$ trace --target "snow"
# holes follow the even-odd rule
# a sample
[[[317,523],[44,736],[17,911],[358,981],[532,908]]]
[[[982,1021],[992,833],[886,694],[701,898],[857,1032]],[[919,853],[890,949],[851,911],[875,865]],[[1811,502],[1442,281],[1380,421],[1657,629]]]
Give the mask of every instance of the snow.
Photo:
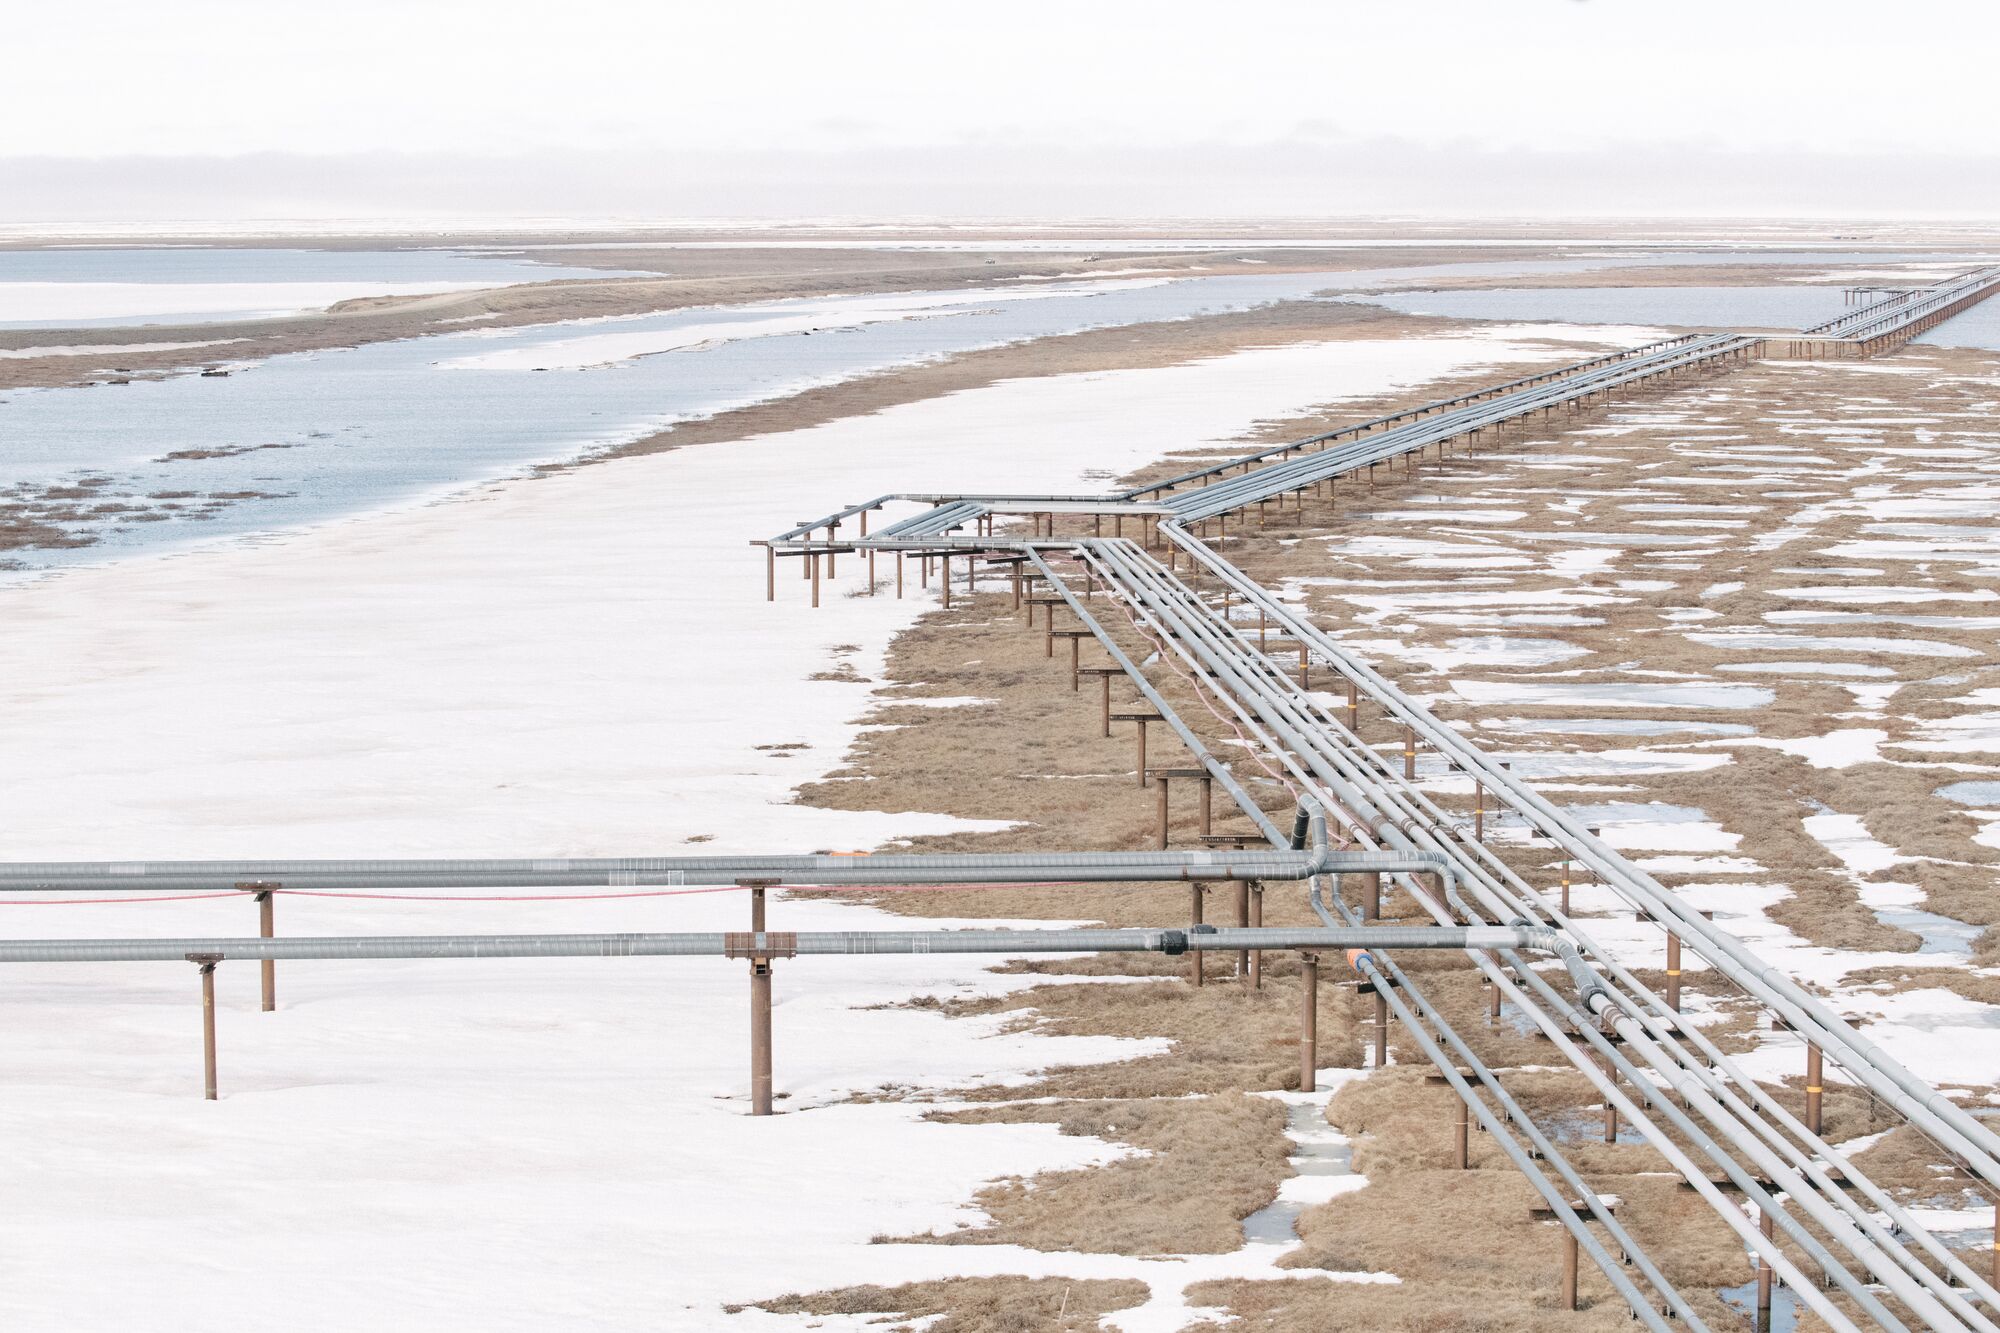
[[[197,341],[114,344],[41,345],[15,349],[0,349],[0,359],[33,359],[47,357],[95,356],[104,358],[229,345],[243,341],[239,338]]]
[[[226,282],[192,283],[0,281],[0,325],[68,325],[91,321],[152,319],[156,321],[269,318],[322,309],[346,300],[436,294],[493,287],[493,282],[435,281],[409,283],[356,281],[310,282]]]
[[[852,330],[872,324],[919,318],[946,310],[971,309],[1021,300],[1088,295],[1157,285],[1166,279],[1147,281],[1125,281],[1024,290],[985,291],[969,290],[814,301],[731,307],[733,311],[768,309],[771,313],[760,318],[725,320],[676,328],[595,333],[437,361],[438,368],[450,370],[554,370],[594,368],[639,357],[748,339]],[[594,325],[616,325],[628,319],[582,321]]]
[[[1181,448],[1212,446],[1336,396],[1377,394],[1517,355],[1484,339],[1265,348],[1191,365],[1013,381],[776,436],[688,448],[479,489],[447,502],[64,573],[0,589],[0,712],[10,728],[1,785],[7,859],[229,856],[566,855],[850,849],[986,822],[904,811],[826,811],[791,803],[790,791],[838,763],[871,703],[885,645],[928,602],[859,595],[852,558],[812,612],[790,565],[770,606],[754,538],[897,485],[1064,489]],[[878,1246],[870,1238],[957,1226],[981,1181],[1096,1163],[1120,1150],[1040,1126],[931,1126],[907,1103],[831,1104],[847,1091],[889,1084],[944,1088],[1158,1049],[1154,1044],[1054,1037],[892,1005],[917,994],[987,995],[1014,985],[973,957],[779,963],[775,1119],[743,1116],[746,1007],[740,965],[611,960],[281,966],[279,1013],[254,1013],[254,969],[225,964],[219,975],[223,1100],[198,1099],[194,970],[183,965],[71,965],[0,972],[1,1052],[22,1094],[0,1105],[0,1135],[23,1150],[9,1232],[16,1324],[193,1330],[216,1311],[297,1330],[346,1329],[386,1308],[430,1331],[627,1327],[636,1308],[662,1330],[715,1328],[719,1304],[849,1284],[985,1272],[1198,1276],[1251,1260],[1146,1261],[973,1246]],[[743,919],[733,894],[690,894],[604,903],[443,904],[287,897],[279,905],[281,932],[704,929]],[[14,908],[13,935],[248,933],[246,905],[224,901]],[[774,928],[868,928],[879,915],[842,903],[776,902]],[[840,660],[861,680],[810,680]],[[120,1280],[77,1284],[80,1263]],[[803,743],[790,759],[759,746]]]

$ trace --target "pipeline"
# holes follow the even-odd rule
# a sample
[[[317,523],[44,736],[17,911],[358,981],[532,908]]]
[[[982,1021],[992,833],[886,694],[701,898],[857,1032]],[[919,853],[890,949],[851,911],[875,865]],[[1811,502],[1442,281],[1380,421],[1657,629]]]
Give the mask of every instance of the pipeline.
[[[177,892],[243,884],[275,884],[289,889],[548,888],[761,884],[777,886],[885,886],[940,883],[995,884],[1254,880],[1295,881],[1334,869],[1362,872],[1371,868],[1332,848],[1323,838],[1303,849],[982,854],[913,854],[503,860],[288,860],[0,863],[0,892]],[[1218,776],[1249,809],[1262,813],[1223,768]]]
[[[1176,956],[1190,952],[1260,950],[1344,950],[1350,948],[1482,949],[1538,947],[1535,932],[1493,927],[1380,927],[1332,929],[1257,927],[1253,928],[864,931],[830,932],[706,932],[240,938],[0,940],[0,963],[185,961],[191,956],[227,960],[321,960],[612,957],[872,956],[898,954],[977,954],[1153,952]]]

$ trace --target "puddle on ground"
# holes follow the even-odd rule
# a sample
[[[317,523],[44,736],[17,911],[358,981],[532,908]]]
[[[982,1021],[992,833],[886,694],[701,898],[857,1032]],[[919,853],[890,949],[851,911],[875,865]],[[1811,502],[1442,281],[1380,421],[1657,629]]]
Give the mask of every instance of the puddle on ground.
[[[1730,631],[1687,632],[1687,639],[1708,646],[1744,650],[1772,649],[1841,652],[1878,652],[1892,654],[1939,657],[1971,657],[1979,655],[1976,649],[1934,640],[1878,637],[1842,637]]]
[[[1326,1098],[1291,1104],[1287,1119],[1287,1133],[1297,1146],[1288,1160],[1296,1177],[1352,1177],[1352,1142],[1325,1119]],[[1245,1245],[1294,1245],[1300,1240],[1295,1223],[1304,1210],[1320,1201],[1320,1191],[1313,1191],[1315,1198],[1287,1198],[1283,1190],[1274,1202],[1243,1219]]]
[[[1654,736],[1678,733],[1691,733],[1721,736],[1743,736],[1755,734],[1750,725],[1632,719],[1582,719],[1547,721],[1515,718],[1488,720],[1482,724],[1489,729],[1514,733],[1595,734]]]
[[[1751,685],[1684,683],[1615,683],[1555,684],[1505,681],[1453,681],[1452,688],[1466,703],[1497,705],[1573,706],[1584,704],[1618,707],[1654,707],[1724,709],[1749,709],[1769,706],[1776,694],[1767,687]]]
[[[1557,1144],[1593,1142],[1603,1143],[1603,1115],[1601,1110],[1575,1109],[1539,1122],[1543,1132]],[[1614,1141],[1619,1144],[1643,1144],[1647,1140],[1627,1119],[1621,1115]]]
[[[1935,794],[1954,803],[1977,807],[2000,806],[2000,781],[1961,781],[1938,788]]]
[[[1766,1333],[1790,1333],[1797,1328],[1800,1312],[1800,1302],[1780,1284],[1774,1281],[1771,1324]],[[1756,1283],[1754,1278],[1748,1282],[1735,1287],[1719,1289],[1718,1294],[1726,1304],[1742,1313],[1745,1317],[1754,1319],[1756,1303]]]

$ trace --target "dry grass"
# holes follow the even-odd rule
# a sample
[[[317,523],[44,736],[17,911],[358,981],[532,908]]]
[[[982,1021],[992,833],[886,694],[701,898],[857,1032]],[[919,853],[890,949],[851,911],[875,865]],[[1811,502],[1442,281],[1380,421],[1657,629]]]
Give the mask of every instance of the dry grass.
[[[888,1287],[867,1285],[808,1295],[790,1295],[750,1306],[729,1307],[731,1313],[751,1307],[779,1314],[845,1315],[880,1314],[885,1327],[911,1329],[917,1320],[936,1319],[924,1325],[926,1333],[1077,1333],[1098,1328],[1100,1316],[1141,1303],[1149,1293],[1143,1283],[1127,1280],[1077,1280],[1006,1277],[966,1277]]]
[[[1143,1255],[1232,1252],[1242,1245],[1241,1218],[1273,1201],[1280,1181],[1290,1173],[1284,1106],[1269,1099],[1233,1092],[1185,1099],[1156,1098],[996,1106],[933,1116],[949,1123],[1042,1123],[1059,1125],[1064,1134],[1092,1136],[1128,1144],[1143,1153],[1096,1169],[1045,1173],[1028,1182],[1004,1180],[981,1191],[974,1201],[992,1217],[991,1226],[920,1238],[955,1244],[1014,1244],[1045,1251],[1073,1251]]]

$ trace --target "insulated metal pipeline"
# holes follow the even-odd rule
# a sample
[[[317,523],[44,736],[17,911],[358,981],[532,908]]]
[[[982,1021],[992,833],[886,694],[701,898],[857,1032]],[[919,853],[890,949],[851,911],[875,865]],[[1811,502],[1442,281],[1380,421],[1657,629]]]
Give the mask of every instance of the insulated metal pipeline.
[[[1533,934],[1504,927],[1375,927],[1331,929],[1260,927],[1204,930],[1158,929],[941,930],[932,931],[587,933],[565,934],[26,940],[0,940],[0,963],[184,961],[192,956],[234,960],[324,960],[595,957],[737,957],[753,955],[867,956],[899,954],[980,954],[1154,952],[1176,955],[1188,952],[1292,949],[1325,950],[1380,948],[1457,949],[1534,948]]]
[[[1282,462],[1200,489],[1169,497],[1167,503],[1180,512],[1183,523],[1202,519],[1466,432],[1505,423],[1538,410],[1552,408],[1686,366],[1705,363],[1736,351],[1753,340],[1736,336],[1718,335],[1650,356],[1622,362],[1556,382],[1524,390],[1365,438],[1353,443]]]
[[[1023,543],[1021,548],[1045,580],[1064,598],[1066,606],[1093,635],[1137,690],[1154,707],[1192,756],[1222,784],[1223,788],[1275,847],[1284,848],[1288,841],[1255,800],[1243,789],[1229,767],[1216,758],[1177,714],[1083,604],[1048,564],[1044,550],[1031,543]]]
[[[1162,492],[1216,474],[1229,467],[1247,466],[1281,454],[1455,408],[1462,404],[1498,396],[1514,389],[1561,380],[1602,365],[1650,355],[1698,339],[1702,334],[1685,334],[1556,368],[1451,398],[1430,403],[1236,457],[1119,494],[1117,498],[1128,501]]]
[[[1600,878],[1664,922],[1721,971],[1765,1003],[1903,1115],[1919,1123],[1937,1122],[1942,1142],[1968,1160],[1989,1183],[2000,1184],[2000,1139],[1858,1034],[1780,972],[1658,886],[1577,823],[1402,694],[1397,689],[1176,524],[1162,525],[1163,534],[1329,663],[1355,681],[1500,798],[1557,838]]]
[[[892,886],[901,884],[1297,880],[1328,867],[1323,858],[1343,855],[1318,846],[1310,849],[833,856],[774,856],[504,860],[286,860],[0,863],[0,893],[197,891],[248,883],[276,884],[288,889],[577,888],[726,885],[756,880],[778,885]],[[1246,804],[1249,799],[1220,768],[1225,787]]]
[[[1567,1163],[1547,1139],[1492,1076],[1481,1073],[1495,1094],[1534,1144],[1536,1151],[1557,1162],[1567,1184],[1589,1203],[1598,1219],[1614,1229],[1628,1253],[1639,1253],[1639,1247],[1618,1227],[1609,1209],[1600,1206],[1584,1181]],[[1501,1133],[1499,1139],[1517,1166],[1523,1170],[1601,1267],[1613,1264],[1609,1257],[1577,1218],[1567,1202],[1512,1139]],[[1204,627],[1194,622],[1162,627],[1164,642],[1184,658],[1204,648]],[[1257,718],[1244,711],[1238,702],[1239,694],[1234,690],[1224,692],[1223,697],[1258,735],[1264,745],[1282,758],[1285,752],[1272,738],[1264,734]],[[1699,1327],[1701,1322],[1642,1256],[1639,1261],[1666,1296],[1669,1306]],[[1090,542],[1089,553],[1116,565],[1121,554],[1129,554],[1129,542]],[[1649,1306],[1613,1265],[1605,1271],[1631,1302],[1635,1311],[1651,1310]],[[1406,853],[1420,873],[1451,873],[1440,856]],[[1432,1016],[1466,1061],[1474,1068],[1483,1070],[1475,1054],[1433,1012]],[[1208,657],[1204,660],[1225,678],[1231,673],[1232,663],[1215,657]],[[1489,1122],[1488,1114],[1482,1105],[1478,1109],[1484,1123],[1498,1134],[1498,1124]],[[1535,937],[1547,945],[1551,932],[1535,927]],[[1397,970],[1396,980],[1415,994],[1415,986]],[[1440,1063],[1449,1078],[1462,1088],[1462,1082],[1446,1064]],[[1312,785],[1314,776],[1301,772],[1301,781]],[[1201,669],[1205,663],[1189,657],[1190,663]],[[1126,586],[1113,579],[1114,586]],[[1393,968],[1385,956],[1384,963]],[[1153,603],[1155,610],[1164,610]]]
[[[1174,637],[1177,646],[1188,639],[1194,637],[1188,633],[1188,627],[1184,625],[1178,625],[1173,627],[1175,632]],[[1337,794],[1344,800],[1349,802],[1349,804],[1353,804],[1354,796],[1350,795],[1348,791],[1337,791]],[[1274,664],[1267,673],[1274,678],[1281,678],[1282,674],[1276,670]],[[1920,1293],[1916,1294],[1905,1293],[1911,1295],[1911,1299],[1920,1306],[1922,1305],[1922,1297]],[[1170,577],[1163,571],[1154,571],[1165,577]],[[1964,1307],[1962,1301],[1954,1301],[1959,1305],[1962,1310]],[[1821,1255],[1815,1257],[1830,1258],[1830,1256],[1824,1256],[1823,1251]],[[1635,1116],[1635,1120],[1643,1120],[1643,1117]],[[1980,1316],[1974,1315],[1973,1318],[1978,1321]],[[1246,643],[1244,646],[1246,652],[1249,651]],[[1603,1002],[1601,999],[1598,1003],[1600,1008]],[[1902,1257],[1899,1250],[1898,1257]],[[1288,681],[1286,686],[1290,687]],[[1601,987],[1596,988],[1601,990]],[[1864,1255],[1864,1260],[1867,1258]],[[1871,1267],[1875,1266],[1873,1263]],[[1727,1206],[1725,1203],[1723,1206]],[[1787,1229],[1790,1230],[1789,1226]],[[1636,1109],[1630,1108],[1627,1109]]]

